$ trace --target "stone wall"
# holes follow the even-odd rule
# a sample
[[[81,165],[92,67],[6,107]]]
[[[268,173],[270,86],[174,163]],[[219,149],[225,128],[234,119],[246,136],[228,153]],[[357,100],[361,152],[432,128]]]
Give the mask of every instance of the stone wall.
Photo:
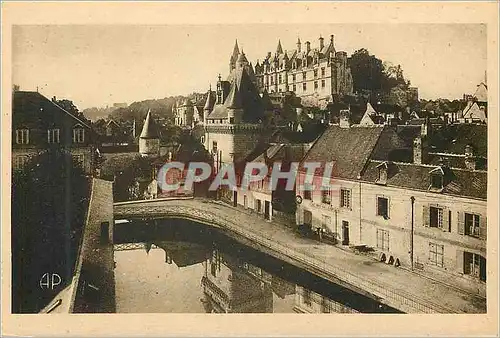
[[[73,297],[70,312],[79,313],[115,313],[115,291],[114,268],[113,239],[113,193],[112,182],[94,178],[92,185],[92,189],[87,220],[83,235],[82,243],[75,276],[77,285]],[[105,224],[108,226],[107,231]]]

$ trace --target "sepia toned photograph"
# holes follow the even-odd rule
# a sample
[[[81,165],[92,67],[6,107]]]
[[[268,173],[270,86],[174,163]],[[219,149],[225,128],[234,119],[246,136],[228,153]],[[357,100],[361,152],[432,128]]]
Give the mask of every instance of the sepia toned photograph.
[[[497,87],[498,67],[491,72],[487,22],[400,23],[388,22],[296,22],[215,23],[46,23],[13,24],[10,28],[10,86],[2,91],[11,101],[10,111],[3,111],[3,133],[10,149],[8,205],[10,209],[9,256],[1,256],[10,266],[8,293],[10,314],[41,314],[45,318],[66,314],[204,314],[209,321],[216,314],[268,314],[321,315],[312,321],[332,321],[325,315],[353,318],[361,314],[489,314],[488,304],[498,301],[487,295],[491,277],[496,284],[497,258],[490,255],[491,227],[495,227],[491,201],[491,169],[497,171],[497,153],[492,153],[491,132],[498,133],[498,100],[489,83]]]

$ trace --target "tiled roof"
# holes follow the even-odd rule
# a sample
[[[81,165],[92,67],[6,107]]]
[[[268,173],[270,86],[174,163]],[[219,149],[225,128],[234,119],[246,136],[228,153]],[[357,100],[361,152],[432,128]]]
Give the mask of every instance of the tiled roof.
[[[333,174],[335,177],[344,178],[356,179],[363,169],[378,141],[384,127],[369,127],[353,126],[349,128],[342,128],[339,126],[329,126],[323,134],[318,139],[305,157],[303,161],[314,162],[334,162],[334,170]]]
[[[242,108],[242,103],[240,94],[236,85],[234,83],[231,87],[231,88],[230,92],[224,103],[224,105],[228,108],[233,108],[235,109]]]
[[[455,124],[451,125],[448,125],[434,131],[430,137],[431,152],[440,152],[458,154],[464,154],[465,150],[465,146],[469,144],[473,147],[474,153],[477,156],[487,157],[487,149],[488,145],[487,140],[487,125],[479,124]]]
[[[38,119],[41,121],[47,121],[49,116],[54,119],[60,118],[60,114],[64,114],[83,126],[90,129],[90,127],[87,122],[70,113],[54,102],[37,92],[25,91],[14,91],[12,106],[13,112],[13,125],[18,120],[22,121],[26,119]]]
[[[228,113],[226,107],[222,104],[216,104],[213,108],[212,112],[210,114],[207,118],[210,119],[219,119],[228,118]]]
[[[444,194],[482,199],[486,199],[487,195],[487,173],[484,171],[471,171],[460,169],[446,169],[445,173],[447,177],[446,184],[441,192],[436,192],[436,194]],[[422,191],[429,191],[431,179],[430,172],[437,167],[426,165],[422,165],[402,163],[395,163],[396,168],[391,175],[387,176],[387,186],[391,186]],[[370,161],[367,166],[361,178],[364,181],[375,183],[378,179],[378,170],[377,166],[382,162],[378,161]]]
[[[262,119],[263,115],[263,106],[261,98],[256,87],[249,74],[247,69],[245,68],[236,68],[229,76],[231,84],[231,91],[233,91],[232,87],[236,86],[234,94],[239,97],[243,111],[243,116],[242,118],[243,122],[254,123]],[[216,105],[208,118],[210,119],[227,118],[227,113],[224,108],[229,107],[227,102],[231,103],[231,100],[226,100],[221,109],[221,105]],[[230,92],[228,99],[231,95]]]

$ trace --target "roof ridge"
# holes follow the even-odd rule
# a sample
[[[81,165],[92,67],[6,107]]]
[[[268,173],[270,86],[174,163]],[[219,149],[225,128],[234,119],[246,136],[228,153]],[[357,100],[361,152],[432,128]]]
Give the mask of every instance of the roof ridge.
[[[43,98],[51,103],[63,111],[67,114],[72,117],[80,123],[84,125],[86,127],[90,129],[91,129],[91,126],[86,123],[79,118],[74,115],[56,103],[46,97],[38,92],[35,92]]]

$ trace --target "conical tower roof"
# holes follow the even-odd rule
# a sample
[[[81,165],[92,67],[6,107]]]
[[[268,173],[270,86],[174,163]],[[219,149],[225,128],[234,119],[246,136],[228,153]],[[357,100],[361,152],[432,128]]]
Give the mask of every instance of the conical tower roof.
[[[212,109],[215,102],[215,99],[213,94],[212,93],[211,88],[208,90],[207,97],[204,107],[204,110],[210,110]]]
[[[159,138],[158,128],[157,127],[155,123],[151,117],[151,112],[149,109],[140,135],[140,138],[147,139],[155,139]]]
[[[236,61],[238,58],[238,56],[240,53],[237,40],[236,39],[235,44],[233,50],[232,56],[231,57],[231,61]]]
[[[279,39],[276,51],[277,54],[283,54],[283,51],[280,40]]]
[[[226,107],[235,109],[242,108],[242,101],[241,99],[239,90],[237,88],[236,84],[232,84],[230,92],[226,99],[225,104]]]

